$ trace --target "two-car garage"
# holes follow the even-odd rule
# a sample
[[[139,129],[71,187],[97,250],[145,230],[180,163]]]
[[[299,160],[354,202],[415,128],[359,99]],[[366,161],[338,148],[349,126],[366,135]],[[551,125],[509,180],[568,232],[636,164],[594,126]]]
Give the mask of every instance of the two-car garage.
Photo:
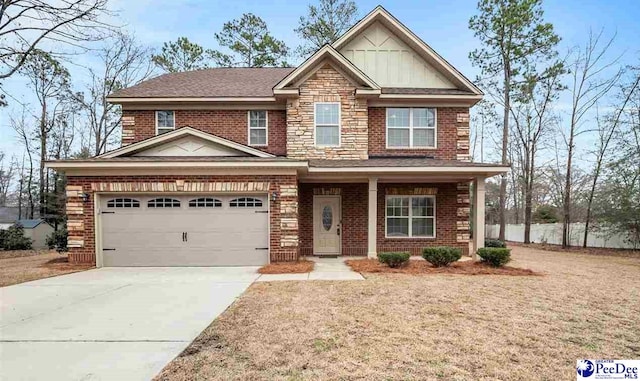
[[[185,195],[157,194],[100,195],[98,207],[101,234],[102,266],[234,266],[263,265],[269,262],[269,220],[268,199],[266,195]]]

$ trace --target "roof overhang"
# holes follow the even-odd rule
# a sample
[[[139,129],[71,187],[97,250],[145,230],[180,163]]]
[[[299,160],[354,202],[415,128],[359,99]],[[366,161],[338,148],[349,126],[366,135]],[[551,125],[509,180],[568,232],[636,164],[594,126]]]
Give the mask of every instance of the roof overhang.
[[[155,98],[147,97],[107,97],[106,101],[110,103],[117,104],[142,103],[164,103],[183,102],[202,103],[221,102],[232,103],[237,102],[246,103],[269,102],[275,102],[278,100],[274,97],[153,97]]]
[[[381,93],[380,87],[369,77],[330,45],[325,45],[310,57],[277,84],[274,87],[274,94],[278,96],[297,95],[297,87],[320,67],[326,63],[330,63],[345,76],[355,82],[359,86],[368,91],[373,92],[377,95]]]
[[[190,127],[182,127],[173,131],[160,135],[102,154],[97,158],[113,158],[130,155],[150,148],[165,143],[187,136],[194,136],[210,142],[224,146],[256,157],[271,158],[276,156],[260,150],[222,138]]]
[[[474,84],[421,39],[408,28],[381,6],[378,6],[352,27],[331,45],[338,51],[352,40],[360,32],[365,29],[373,23],[377,21],[381,23],[400,38],[428,62],[445,75],[455,84],[461,88],[469,91],[476,95],[484,95],[482,91]]]

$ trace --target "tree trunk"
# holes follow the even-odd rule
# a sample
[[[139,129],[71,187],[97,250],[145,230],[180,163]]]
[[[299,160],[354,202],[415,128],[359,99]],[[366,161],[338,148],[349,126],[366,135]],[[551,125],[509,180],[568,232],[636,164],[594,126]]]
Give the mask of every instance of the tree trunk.
[[[40,218],[44,218],[45,214],[45,203],[46,205],[45,196],[45,190],[47,186],[45,176],[45,165],[47,150],[46,143],[47,145],[47,137],[46,114],[47,110],[46,106],[46,102],[43,102],[42,107],[42,112],[40,120],[40,152],[39,175],[39,212]]]
[[[571,246],[570,238],[571,208],[571,194],[572,178],[571,180],[572,172],[572,160],[574,137],[574,128],[572,125],[569,141],[566,175],[563,202],[563,228],[562,247],[565,248]]]
[[[507,63],[504,73],[504,110],[503,125],[502,148],[502,164],[508,164],[507,153],[508,142],[509,124],[510,100],[510,69]],[[506,204],[507,182],[506,174],[502,174],[501,178],[499,203],[500,213],[500,220],[499,239],[504,241],[506,233]]]
[[[525,187],[525,200],[524,221],[525,225],[524,232],[524,243],[531,243],[530,237],[532,218],[532,194],[533,188],[534,164],[535,152],[532,146],[531,154],[529,158],[528,170]]]

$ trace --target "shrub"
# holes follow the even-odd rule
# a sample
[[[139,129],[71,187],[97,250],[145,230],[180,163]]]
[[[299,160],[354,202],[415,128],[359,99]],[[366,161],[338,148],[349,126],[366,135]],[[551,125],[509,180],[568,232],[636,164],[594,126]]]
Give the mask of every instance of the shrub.
[[[504,248],[506,248],[506,244],[504,241],[497,239],[485,239],[485,247]]]
[[[4,236],[3,248],[6,250],[26,250],[31,249],[32,245],[32,240],[24,236],[24,229],[22,225],[18,224],[14,224],[5,231]]]
[[[481,248],[477,250],[477,254],[481,257],[482,261],[494,267],[502,267],[511,260],[510,255],[511,250],[506,248],[485,247],[487,248]]]
[[[406,252],[383,252],[378,254],[378,259],[380,263],[388,264],[387,265],[392,268],[396,268],[404,264],[408,261],[410,257],[410,253]]]
[[[47,237],[46,242],[50,250],[51,249],[56,249],[60,253],[68,251],[67,244],[68,231],[63,227],[53,232]]]
[[[452,263],[458,261],[462,255],[462,251],[458,248],[448,247],[444,246],[442,247],[432,247],[424,248],[422,256],[425,260],[431,264],[436,267],[444,267],[448,266]]]

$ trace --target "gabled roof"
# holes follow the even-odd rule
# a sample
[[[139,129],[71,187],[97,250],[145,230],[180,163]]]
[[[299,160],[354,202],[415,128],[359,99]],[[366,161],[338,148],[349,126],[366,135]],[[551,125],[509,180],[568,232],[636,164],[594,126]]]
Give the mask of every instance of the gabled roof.
[[[467,90],[475,95],[483,95],[483,92],[468,79],[427,44],[385,9],[379,5],[334,42],[332,45],[338,51],[374,22],[378,21],[399,37],[439,71],[462,89]]]
[[[173,131],[160,135],[102,154],[97,158],[114,158],[124,156],[128,156],[153,147],[187,136],[194,136],[201,139],[233,149],[252,156],[264,158],[273,158],[273,155],[248,146],[225,139],[190,127],[182,127]]]
[[[310,75],[322,66],[324,62],[328,61],[337,65],[339,70],[346,72],[347,76],[361,86],[369,90],[373,90],[379,94],[381,89],[374,81],[330,45],[326,44],[283,79],[275,85],[273,90],[274,94],[291,94],[290,90],[296,88],[295,84],[302,79]]]

